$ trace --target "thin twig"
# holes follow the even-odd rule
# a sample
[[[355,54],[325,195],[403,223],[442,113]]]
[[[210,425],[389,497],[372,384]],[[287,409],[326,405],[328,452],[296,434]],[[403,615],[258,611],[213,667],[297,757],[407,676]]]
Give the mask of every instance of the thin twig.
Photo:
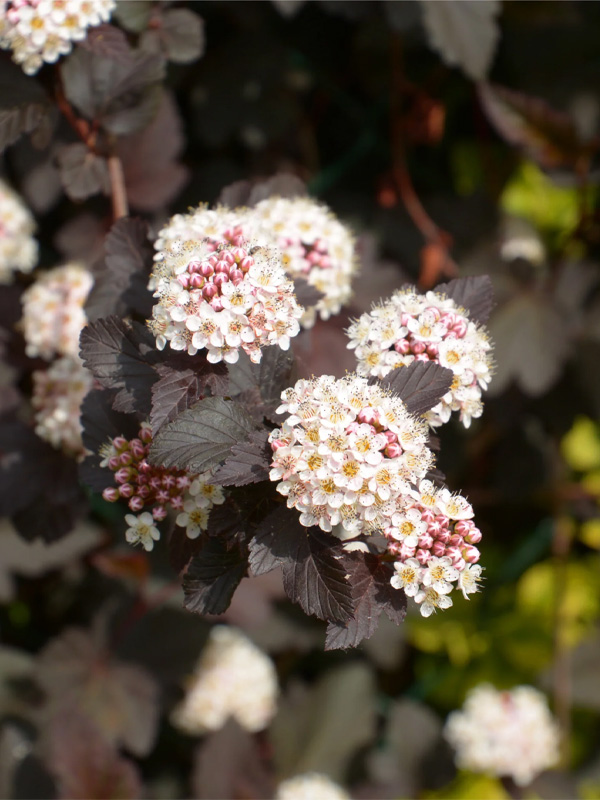
[[[113,217],[115,221],[129,214],[127,197],[122,163],[120,159],[117,155],[113,154],[107,158],[110,181],[113,210]]]

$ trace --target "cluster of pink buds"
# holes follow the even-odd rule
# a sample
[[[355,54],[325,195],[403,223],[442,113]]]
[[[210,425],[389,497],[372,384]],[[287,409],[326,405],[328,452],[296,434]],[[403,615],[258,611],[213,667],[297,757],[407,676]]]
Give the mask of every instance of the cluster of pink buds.
[[[207,528],[209,514],[212,507],[225,501],[221,488],[210,483],[208,473],[196,475],[183,470],[156,466],[149,463],[148,455],[152,440],[152,434],[149,426],[143,424],[136,439],[129,440],[119,435],[102,447],[100,454],[103,458],[101,466],[109,468],[114,474],[115,485],[103,490],[103,498],[110,502],[116,502],[120,499],[126,499],[130,509],[136,513],[152,506],[152,516],[145,511],[139,519],[144,516],[143,525],[138,524],[138,528],[146,528],[154,520],[159,521],[165,519],[169,508],[178,511],[177,524],[185,527],[188,537],[195,538]],[[142,541],[147,550],[152,540],[138,536],[136,541]],[[127,519],[133,527],[129,530],[137,528],[128,515]]]
[[[3,0],[0,4],[0,48],[12,51],[13,62],[21,65],[25,73],[29,75],[35,74],[44,62],[55,63],[60,56],[71,52],[73,42],[84,40],[88,28],[108,21],[112,12],[116,6],[115,0]]]
[[[350,338],[348,348],[356,350],[358,375],[383,377],[395,368],[408,365],[415,361],[434,361],[454,372],[454,380],[450,390],[433,409],[425,415],[430,425],[438,426],[448,421],[453,411],[459,412],[462,423],[468,428],[472,419],[480,416],[483,409],[481,398],[491,379],[491,346],[485,329],[471,320],[467,311],[441,293],[431,292],[422,295],[412,288],[396,291],[389,300],[377,306],[354,322],[347,331]]]
[[[151,283],[159,300],[153,309],[153,318],[149,324],[155,335],[158,349],[163,349],[168,342],[174,350],[186,350],[192,356],[202,349],[207,349],[207,359],[214,364],[222,360],[232,363],[238,361],[240,348],[255,362],[261,361],[261,347],[276,345],[287,350],[290,345],[290,337],[297,335],[303,308],[296,303],[292,283],[287,280],[276,252],[266,247],[253,247],[246,243],[239,228],[225,229],[220,245],[211,239],[182,241],[173,239],[156,261]]]

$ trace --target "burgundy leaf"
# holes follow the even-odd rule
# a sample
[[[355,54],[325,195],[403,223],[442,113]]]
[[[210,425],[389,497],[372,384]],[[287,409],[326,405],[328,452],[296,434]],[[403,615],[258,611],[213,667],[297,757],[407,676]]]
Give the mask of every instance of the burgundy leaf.
[[[215,538],[207,538],[199,553],[192,557],[183,579],[184,606],[187,610],[201,614],[222,614],[228,607],[235,590],[247,572],[247,556],[236,549],[227,550],[226,544]]]
[[[110,181],[106,159],[91,152],[84,143],[73,143],[60,148],[56,156],[62,185],[68,197],[75,201],[83,200],[100,192],[110,194]]]
[[[484,324],[486,323],[494,306],[494,294],[493,285],[489,276],[471,276],[464,278],[460,278],[436,286],[435,291],[443,293],[450,298],[459,306],[463,307],[469,314],[470,319],[477,323]]]
[[[292,351],[284,351],[276,345],[263,349],[262,359],[259,364],[252,363],[246,354],[241,353],[237,363],[228,366],[230,381],[230,391],[233,397],[244,392],[259,390],[258,395],[262,402],[257,404],[259,413],[271,419],[275,416],[275,411],[281,402],[281,392],[295,382],[295,360]]]
[[[415,362],[407,367],[403,366],[395,369],[381,380],[381,384],[390,390],[401,398],[411,413],[420,415],[434,407],[449,390],[453,380],[453,372],[433,362]]]
[[[102,24],[97,26],[89,28],[85,39],[81,42],[81,46],[99,56],[109,58],[128,64],[132,61],[132,52],[126,37],[124,33],[118,28],[109,24]]]
[[[233,446],[230,454],[225,462],[213,476],[212,481],[218,485],[229,486],[241,486],[251,483],[261,482],[269,479],[269,470],[271,450],[267,443],[268,431],[262,430],[250,434],[248,441]]]
[[[544,168],[574,167],[586,150],[585,146],[580,140],[574,121],[569,115],[555,110],[540,98],[527,95],[496,85],[484,83],[479,85],[479,96],[487,116],[498,132],[504,139],[520,148],[531,158]]]
[[[194,406],[180,414],[174,421],[163,426],[154,440],[150,452],[151,462],[165,466],[186,469],[199,473],[224,462],[235,444],[246,439],[255,427],[252,419],[238,403],[218,397],[209,397],[199,402]]]
[[[294,291],[298,303],[306,308],[316,305],[323,297],[323,293],[310,284],[303,278],[294,278]]]
[[[48,97],[39,83],[24,74],[21,67],[13,64],[7,60],[3,60],[0,75],[0,152],[13,143],[24,133],[30,133],[36,130],[44,121],[48,121],[51,113],[51,108]]]

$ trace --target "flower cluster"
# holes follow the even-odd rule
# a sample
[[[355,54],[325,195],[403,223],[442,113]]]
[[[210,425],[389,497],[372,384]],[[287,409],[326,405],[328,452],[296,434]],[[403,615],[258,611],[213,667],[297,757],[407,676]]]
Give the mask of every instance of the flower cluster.
[[[449,392],[425,415],[430,425],[438,426],[448,421],[453,411],[458,411],[464,427],[469,427],[472,419],[480,416],[483,409],[481,396],[491,380],[491,346],[484,328],[470,320],[468,312],[443,294],[430,291],[421,296],[413,287],[395,292],[389,300],[374,307],[353,323],[347,331],[350,341],[347,348],[356,349],[358,375],[383,377],[395,368],[408,365],[415,361],[433,361],[454,372],[454,380]]]
[[[32,404],[35,410],[36,433],[57,449],[62,449],[66,454],[77,457],[83,455],[83,447],[81,437],[80,409],[82,401],[92,386],[92,376],[82,365],[79,360],[68,357],[63,357],[53,362],[47,370],[37,370],[33,372],[33,387]]]
[[[281,251],[283,267],[291,278],[303,278],[323,294],[317,305],[306,309],[300,323],[305,327],[313,327],[317,313],[324,320],[340,312],[342,306],[348,302],[351,296],[351,281],[357,270],[354,239],[348,228],[340,222],[326,206],[306,197],[284,198],[275,196],[265,199],[248,211],[249,227],[258,238],[264,237],[277,245]]]
[[[38,252],[38,245],[33,236],[35,228],[35,223],[31,214],[19,197],[4,181],[0,180],[0,283],[5,284],[11,282],[14,271],[29,272],[33,269],[37,260]]]
[[[311,380],[300,380],[291,388],[284,391],[278,413],[288,413],[288,418],[270,436],[273,458],[270,479],[278,482],[277,490],[287,498],[287,505],[300,511],[300,523],[308,527],[315,525],[345,540],[376,531],[387,538],[389,552],[395,560],[392,584],[414,598],[424,616],[429,616],[435,608],[446,608],[453,604],[448,595],[456,580],[465,595],[476,591],[481,568],[474,565],[480,553],[474,545],[482,536],[471,520],[473,512],[469,503],[462,497],[436,487],[424,477],[433,463],[433,455],[427,444],[427,424],[409,413],[401,399],[360,377],[350,375],[342,379],[325,376]]]
[[[93,283],[92,275],[82,266],[76,263],[70,263],[63,266],[52,269],[41,275],[23,294],[23,317],[22,322],[27,354],[31,357],[40,356],[49,360],[57,354],[77,358],[79,350],[79,338],[81,330],[87,322],[84,305]]]
[[[305,773],[286,780],[279,785],[276,794],[276,800],[318,800],[350,800],[350,797],[345,790],[325,775],[318,773]]]
[[[238,630],[227,626],[218,625],[212,628],[209,638],[183,701],[173,711],[171,721],[178,728],[192,735],[196,735],[220,729],[231,716],[246,730],[254,732],[264,729],[275,714],[278,691],[277,677],[272,660]]]
[[[12,51],[13,62],[21,65],[26,74],[33,75],[38,71],[44,62],[55,63],[61,55],[67,54],[72,50],[73,43],[85,39],[88,28],[108,21],[112,12],[116,6],[115,0],[1,0],[0,5],[0,48]]]
[[[210,511],[213,506],[225,502],[222,489],[209,482],[209,473],[191,474],[184,470],[155,466],[149,463],[148,455],[152,439],[151,428],[143,423],[137,438],[130,441],[119,435],[101,448],[100,454],[103,458],[99,466],[110,468],[114,475],[116,485],[103,490],[103,498],[110,502],[116,502],[122,498],[127,499],[130,510],[137,512],[152,505],[152,514],[146,511],[138,516],[128,514],[125,518],[129,527],[126,532],[126,539],[132,544],[141,543],[146,550],[152,550],[154,541],[159,539],[159,533],[153,522],[165,519],[169,507],[179,512],[176,521],[177,525],[184,527],[189,538],[196,538],[207,528]]]
[[[559,755],[559,732],[550,712],[544,695],[532,687],[520,686],[508,691],[499,691],[489,685],[480,685],[469,692],[462,710],[453,712],[449,715],[444,732],[446,738],[456,751],[456,759],[459,767],[478,772],[486,772],[499,776],[509,776],[520,786],[528,785],[536,775],[557,763]]]
[[[275,345],[288,350],[291,337],[297,335],[303,310],[296,302],[292,283],[286,279],[277,251],[267,247],[253,247],[246,242],[238,227],[223,232],[224,242],[218,243],[211,239],[173,239],[158,255],[150,283],[160,301],[153,307],[153,318],[149,324],[155,335],[158,349],[163,349],[168,341],[174,350],[186,350],[191,356],[201,349],[207,349],[207,359],[214,364],[223,360],[233,364],[238,360],[240,348],[244,350],[255,363],[261,361],[261,347]]]

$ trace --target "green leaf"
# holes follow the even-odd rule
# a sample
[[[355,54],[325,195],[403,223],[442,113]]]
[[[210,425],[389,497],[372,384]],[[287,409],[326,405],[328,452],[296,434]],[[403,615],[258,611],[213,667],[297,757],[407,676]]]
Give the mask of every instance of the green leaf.
[[[203,400],[181,414],[171,423],[164,426],[159,432],[150,450],[150,459],[154,463],[169,467],[188,469],[192,472],[199,473],[223,463],[234,445],[246,439],[255,428],[254,422],[244,408],[233,401],[217,397],[211,397]]]

